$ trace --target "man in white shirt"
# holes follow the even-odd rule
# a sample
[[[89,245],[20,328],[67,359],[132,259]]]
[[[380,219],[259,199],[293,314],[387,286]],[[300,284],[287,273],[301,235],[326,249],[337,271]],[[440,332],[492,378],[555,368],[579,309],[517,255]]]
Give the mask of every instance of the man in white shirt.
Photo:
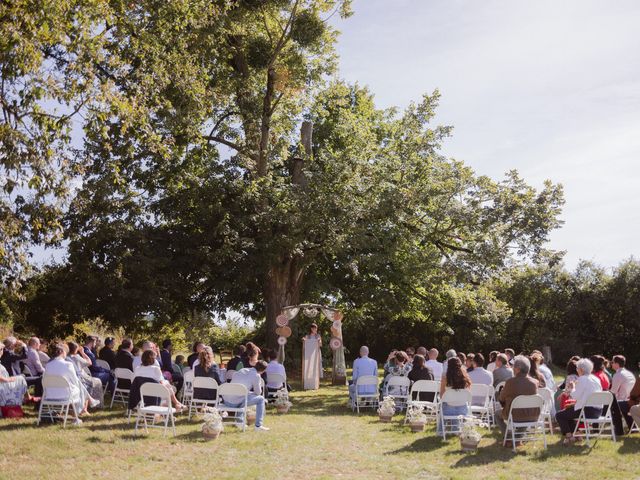
[[[442,376],[445,376],[447,371],[447,367],[448,361],[452,358],[457,357],[457,352],[453,349],[451,349],[447,351],[445,355],[445,359],[442,365],[443,366],[442,371]],[[434,376],[435,378],[435,373]]]
[[[378,372],[377,362],[373,359],[369,358],[369,350],[367,346],[361,346],[359,353],[360,353],[360,357],[354,361],[353,366],[352,382],[349,386],[349,394],[352,399],[355,394],[356,383],[358,378],[369,375],[373,376],[377,376]],[[375,386],[365,386],[360,389],[358,393],[370,395],[376,393]]]
[[[442,376],[443,372],[443,365],[439,362],[437,360],[439,353],[436,348],[431,348],[428,353],[429,360],[427,360],[424,364],[432,370],[434,378],[437,382]]]
[[[67,349],[65,344],[57,344],[54,348],[54,352],[55,358],[51,359],[47,364],[44,373],[45,376],[58,376],[66,379],[70,387],[70,399],[75,408],[75,424],[78,425],[82,423],[78,415],[84,411],[86,407],[86,402],[82,395],[81,384],[74,367],[71,362],[66,361],[66,355]],[[66,399],[68,394],[66,390],[62,388],[49,388],[46,392],[45,398],[50,399]]]
[[[468,371],[468,374],[473,384],[493,385],[493,375],[484,368],[484,364],[485,360],[483,355],[480,353],[476,353],[472,360],[473,368]],[[475,405],[483,406],[484,404],[485,397],[477,396],[472,397],[472,404]]]
[[[38,337],[31,337],[28,342],[27,351],[27,357],[24,362],[28,367],[32,375],[39,376],[43,374],[45,370],[41,362],[39,354],[40,341]]]
[[[142,363],[142,355],[138,355],[133,358],[133,368],[134,372]],[[145,341],[142,345],[142,354],[146,351],[153,350],[154,344],[149,341]],[[156,351],[156,357],[154,365],[160,368],[160,364],[157,359],[158,354]]]
[[[265,399],[261,390],[261,380],[260,375],[266,371],[267,365],[265,361],[261,360],[256,363],[255,367],[249,368],[243,368],[237,371],[233,376],[231,383],[244,385],[249,392],[247,400],[247,406],[256,405],[256,414],[255,431],[267,431],[270,429],[263,425],[265,413]],[[235,396],[227,396],[223,399],[225,405],[236,408],[243,404],[243,398]]]
[[[625,433],[622,424],[622,416],[624,416],[629,426],[633,423],[629,415],[629,411],[630,407],[629,402],[630,393],[636,383],[636,379],[632,372],[626,369],[626,358],[621,355],[615,355],[612,360],[612,368],[616,371],[613,376],[610,391],[615,397],[618,408],[612,407],[612,412],[613,421],[616,435],[621,436]]]
[[[268,355],[269,362],[266,369],[267,379],[269,379],[269,374],[278,374],[283,376],[285,380],[284,384],[286,387],[286,373],[285,368],[282,364],[277,361],[278,354],[275,350],[271,350]],[[283,387],[282,383],[267,382],[267,388],[271,391],[277,391]]]

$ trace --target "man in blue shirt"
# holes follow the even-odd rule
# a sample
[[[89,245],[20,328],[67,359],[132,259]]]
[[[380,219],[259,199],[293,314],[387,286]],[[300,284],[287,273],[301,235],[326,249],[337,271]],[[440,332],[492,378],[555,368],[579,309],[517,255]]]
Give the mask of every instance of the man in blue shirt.
[[[378,370],[377,362],[373,359],[369,358],[369,350],[367,346],[362,346],[360,349],[360,357],[354,361],[353,366],[352,382],[349,386],[350,397],[353,398],[355,393],[355,388],[358,378],[369,375],[377,376],[377,368]],[[371,385],[360,387],[359,394],[375,394],[376,392],[375,386]]]

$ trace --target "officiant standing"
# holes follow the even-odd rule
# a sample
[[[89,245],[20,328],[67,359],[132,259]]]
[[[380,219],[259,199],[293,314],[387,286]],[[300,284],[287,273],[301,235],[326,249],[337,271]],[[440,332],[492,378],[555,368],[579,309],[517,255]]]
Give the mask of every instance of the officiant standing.
[[[303,363],[302,367],[303,373],[303,390],[317,390],[319,387],[319,381],[322,376],[322,363],[321,350],[322,342],[321,337],[318,333],[318,324],[312,323],[310,327],[310,332],[303,339]]]

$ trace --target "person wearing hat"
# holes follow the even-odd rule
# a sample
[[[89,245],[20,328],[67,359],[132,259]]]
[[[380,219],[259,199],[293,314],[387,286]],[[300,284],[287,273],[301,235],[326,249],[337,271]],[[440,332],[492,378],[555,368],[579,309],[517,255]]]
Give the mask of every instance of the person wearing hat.
[[[99,359],[106,361],[110,366],[112,370],[116,368],[116,354],[114,350],[115,344],[115,339],[112,337],[107,337],[104,342],[104,347],[100,350],[99,355]]]

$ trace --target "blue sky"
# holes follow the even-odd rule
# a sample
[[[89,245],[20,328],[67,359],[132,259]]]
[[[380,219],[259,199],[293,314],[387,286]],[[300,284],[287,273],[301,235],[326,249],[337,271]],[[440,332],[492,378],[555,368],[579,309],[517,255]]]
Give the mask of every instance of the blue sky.
[[[545,178],[564,184],[566,200],[563,217],[565,225],[551,236],[551,248],[568,251],[564,260],[570,269],[582,258],[612,267],[632,255],[640,258],[640,1],[553,1],[355,0],[353,18],[334,22],[342,32],[338,45],[342,78],[369,86],[380,106],[403,106],[438,87],[442,95],[437,122],[454,126],[453,137],[445,144],[443,153],[469,163],[478,173],[497,178],[514,167],[533,185],[540,186]]]

